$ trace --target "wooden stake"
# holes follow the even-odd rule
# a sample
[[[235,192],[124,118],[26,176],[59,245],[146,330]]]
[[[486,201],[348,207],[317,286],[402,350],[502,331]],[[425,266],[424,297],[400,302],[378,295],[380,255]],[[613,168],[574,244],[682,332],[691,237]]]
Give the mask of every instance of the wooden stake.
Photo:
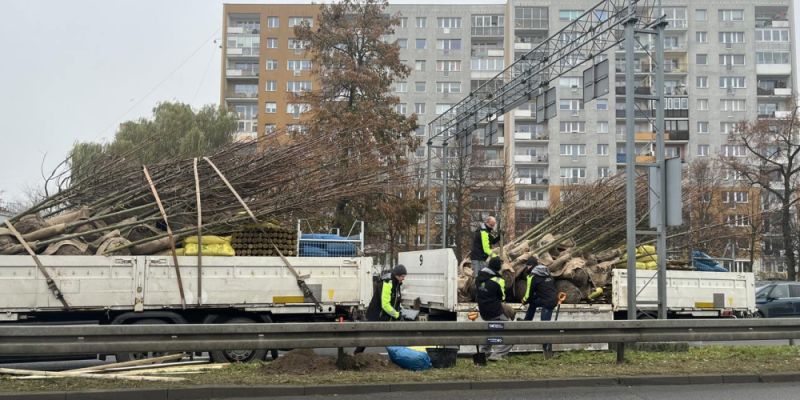
[[[202,301],[201,299],[202,293],[202,239],[202,214],[198,168],[197,169],[198,160],[195,156],[193,160],[193,165],[195,184],[196,203],[197,211],[197,231],[198,243],[197,266],[197,305],[201,305]]]

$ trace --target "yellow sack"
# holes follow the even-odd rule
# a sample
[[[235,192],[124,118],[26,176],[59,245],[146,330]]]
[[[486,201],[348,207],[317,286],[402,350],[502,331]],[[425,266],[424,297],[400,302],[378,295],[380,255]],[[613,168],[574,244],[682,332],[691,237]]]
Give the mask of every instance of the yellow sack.
[[[655,261],[645,262],[645,268],[643,269],[652,270],[656,270],[657,268],[657,262]]]
[[[233,248],[230,243],[218,244],[206,244],[204,236],[204,241],[202,248],[203,255],[212,256],[235,256],[235,252]],[[186,243],[184,250],[184,255],[189,256],[198,255],[198,247],[197,243]]]
[[[202,235],[202,241],[203,245],[212,244],[231,244],[231,236],[222,236],[206,235]],[[198,244],[198,236],[189,236],[184,239],[184,243],[189,244]]]

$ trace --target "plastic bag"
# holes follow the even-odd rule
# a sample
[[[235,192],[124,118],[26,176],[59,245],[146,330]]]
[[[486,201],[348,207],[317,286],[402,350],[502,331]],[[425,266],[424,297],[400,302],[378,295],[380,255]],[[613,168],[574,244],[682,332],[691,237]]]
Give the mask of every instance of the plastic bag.
[[[432,367],[431,361],[427,352],[422,352],[411,349],[407,347],[397,346],[389,346],[391,347],[386,347],[388,354],[392,362],[405,369],[416,371],[420,371],[428,369]]]

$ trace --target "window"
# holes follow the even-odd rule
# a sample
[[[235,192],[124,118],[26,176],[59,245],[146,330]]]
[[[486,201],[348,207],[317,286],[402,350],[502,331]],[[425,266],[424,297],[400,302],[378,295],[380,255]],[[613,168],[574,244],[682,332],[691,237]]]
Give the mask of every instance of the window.
[[[722,111],[741,112],[746,111],[746,101],[743,99],[721,99]]]
[[[597,124],[597,133],[600,134],[605,134],[609,132],[609,123],[606,121],[598,121]]]
[[[471,29],[472,36],[503,36],[504,30],[504,15],[472,15],[471,18],[472,22]]]
[[[415,63],[415,71],[425,71],[426,65],[426,61],[424,60],[416,60]]]
[[[719,32],[719,42],[724,44],[731,43],[744,43],[745,39],[744,32]]]
[[[288,41],[288,48],[291,49],[299,50],[303,50],[308,46],[308,42],[303,40],[301,40],[294,38],[290,38]]]
[[[289,27],[293,27],[298,25],[305,24],[309,26],[313,26],[313,17],[298,17],[294,16],[296,17],[289,17],[288,21],[288,25]]]
[[[561,167],[560,170],[560,176],[562,180],[562,183],[577,183],[581,181],[586,178],[586,172],[585,168],[581,167],[569,167],[565,168]]]
[[[461,50],[461,39],[437,39],[437,49],[442,50],[448,51],[453,50]]]
[[[399,20],[399,27],[402,28],[407,28],[408,20],[408,18],[406,17],[400,17]]]
[[[415,84],[415,92],[421,93],[426,92],[426,82],[424,81],[416,81]]]
[[[705,157],[709,156],[709,149],[710,145],[702,144],[697,146],[697,156]]]
[[[572,21],[576,20],[583,14],[583,10],[559,10],[559,20],[562,21]]]
[[[736,123],[732,122],[721,122],[720,125],[720,131],[722,134],[726,134],[735,133],[736,129]]]
[[[405,115],[407,112],[407,107],[406,103],[399,103],[395,105],[395,111],[396,113]]]
[[[416,20],[416,28],[426,28],[426,17],[417,17]]]
[[[560,155],[565,156],[586,156],[585,144],[560,144]]]
[[[269,60],[266,60],[266,70],[277,70],[278,66],[278,60],[271,59],[267,59]]]
[[[275,16],[271,16],[267,18],[267,27],[270,28],[278,28],[279,26],[279,17]]]
[[[673,49],[680,49],[681,47],[681,39],[679,36],[669,35],[665,35],[664,40],[664,48],[668,50]]]
[[[440,72],[459,72],[461,69],[461,60],[437,60],[436,70]]]
[[[276,38],[267,38],[267,48],[273,49],[277,49],[278,47],[278,39]]]
[[[397,39],[396,43],[400,49],[406,49],[408,46],[408,40],[403,38],[399,39]]]
[[[759,103],[757,106],[758,115],[761,116],[774,117],[775,113],[777,109],[777,104],[775,103]]]
[[[707,10],[705,9],[696,9],[695,12],[695,20],[698,21],[706,21],[707,19]]]
[[[286,112],[291,115],[295,119],[299,119],[301,114],[308,111],[310,107],[308,104],[298,103],[288,103]]]
[[[394,87],[394,91],[398,93],[404,93],[408,91],[407,88],[407,82],[395,82]]]
[[[757,64],[790,64],[790,53],[783,51],[767,51],[763,52],[757,52],[756,55],[757,60]]]
[[[745,157],[747,152],[746,146],[741,145],[722,145],[722,155],[728,157]]]
[[[265,124],[264,132],[267,134],[274,133],[277,129],[277,125],[275,124]]]
[[[707,65],[708,63],[708,55],[706,54],[696,54],[696,64],[699,65]]]
[[[471,58],[471,69],[474,71],[502,71],[504,68],[504,57],[489,57],[487,58]]]
[[[583,101],[578,99],[563,99],[565,100],[560,100],[559,105],[559,109],[561,110],[578,111],[583,109]]]
[[[755,40],[758,42],[788,42],[790,37],[789,30],[785,28],[779,29],[756,29],[755,34]]]
[[[745,191],[733,191],[729,192],[722,192],[723,203],[748,203],[749,193]]]
[[[663,13],[665,14],[665,18],[669,28],[683,29],[687,27],[687,15],[686,8],[682,7],[663,7]]]
[[[310,70],[311,68],[311,61],[309,60],[289,60],[287,63],[287,68],[288,70],[297,71]]]
[[[461,93],[461,82],[436,82],[437,92],[440,93]]]
[[[709,103],[708,99],[702,98],[701,99],[697,99],[697,109],[701,111],[705,111],[709,110]]]
[[[585,133],[585,122],[573,121],[561,121],[560,124],[560,133]]]
[[[287,81],[287,92],[294,93],[298,93],[307,92],[312,90],[312,81]]]
[[[415,110],[413,111],[417,114],[422,115],[420,114],[425,114],[426,110],[426,104],[424,103],[415,103],[414,108]]]
[[[415,48],[418,49],[425,49],[427,44],[427,43],[426,39],[419,39],[419,38],[415,40]]]
[[[449,110],[452,106],[452,104],[446,103],[448,104],[442,103],[437,103],[435,112],[438,116],[442,114]]]
[[[438,28],[442,29],[449,28],[461,28],[461,17],[443,17],[441,18],[437,18],[437,24]]]
[[[732,89],[746,88],[745,81],[745,77],[729,76],[721,76],[720,79],[720,88],[734,88]]]
[[[608,110],[608,100],[606,99],[597,99],[596,102],[596,110]]]
[[[609,144],[597,144],[597,155],[608,155]]]
[[[697,132],[700,133],[709,133],[709,122],[705,121],[698,121],[697,124]]]
[[[273,80],[267,80],[266,82],[265,89],[266,91],[271,92],[277,91],[277,81]]]
[[[718,13],[719,13],[719,21],[727,22],[736,21],[744,21],[744,9],[720,9]]]
[[[276,113],[277,111],[277,104],[274,102],[269,102],[265,103],[265,109],[266,113]]]
[[[515,7],[514,14],[514,27],[520,29],[549,29],[549,11],[547,7]]]
[[[749,219],[747,215],[735,214],[737,215],[725,215],[725,224],[729,226],[733,226],[742,227],[749,225]]]
[[[598,178],[606,178],[610,176],[610,169],[607,167],[598,167],[598,174],[597,172]]]
[[[708,77],[706,76],[697,76],[696,79],[696,86],[699,90],[700,89],[708,88]]]
[[[560,87],[569,88],[574,88],[576,89],[581,87],[581,84],[582,78],[578,77],[562,77],[560,78],[559,79],[559,85]]]
[[[719,55],[719,65],[732,65],[741,66],[745,65],[745,54],[723,54]]]
[[[696,42],[699,43],[707,43],[708,41],[707,32],[702,31],[698,31],[697,33],[696,31]]]
[[[415,133],[416,136],[425,136],[425,126],[423,125],[421,125],[416,128],[414,133]]]

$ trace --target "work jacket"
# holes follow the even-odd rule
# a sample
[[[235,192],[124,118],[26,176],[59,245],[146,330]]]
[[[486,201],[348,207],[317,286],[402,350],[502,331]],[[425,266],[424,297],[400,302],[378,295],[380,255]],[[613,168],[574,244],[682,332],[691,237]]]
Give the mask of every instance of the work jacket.
[[[554,281],[547,266],[539,265],[532,269],[531,273],[527,276],[527,282],[525,294],[522,301],[524,303],[529,303],[534,307],[542,307],[552,309],[557,305],[557,292]]]
[[[497,255],[492,252],[492,246],[499,242],[499,236],[492,235],[492,229],[482,223],[480,227],[474,232],[470,258],[474,260],[486,260]]]
[[[478,275],[476,282],[477,290],[477,299],[478,307],[481,318],[488,321],[504,314],[502,303],[505,299],[505,283],[504,278],[500,277],[499,273],[489,268],[484,268]]]
[[[400,314],[401,292],[400,288],[401,284],[392,275],[381,277],[383,278],[375,288],[372,299],[367,310],[367,319],[370,321],[385,321],[396,320],[400,318]]]

